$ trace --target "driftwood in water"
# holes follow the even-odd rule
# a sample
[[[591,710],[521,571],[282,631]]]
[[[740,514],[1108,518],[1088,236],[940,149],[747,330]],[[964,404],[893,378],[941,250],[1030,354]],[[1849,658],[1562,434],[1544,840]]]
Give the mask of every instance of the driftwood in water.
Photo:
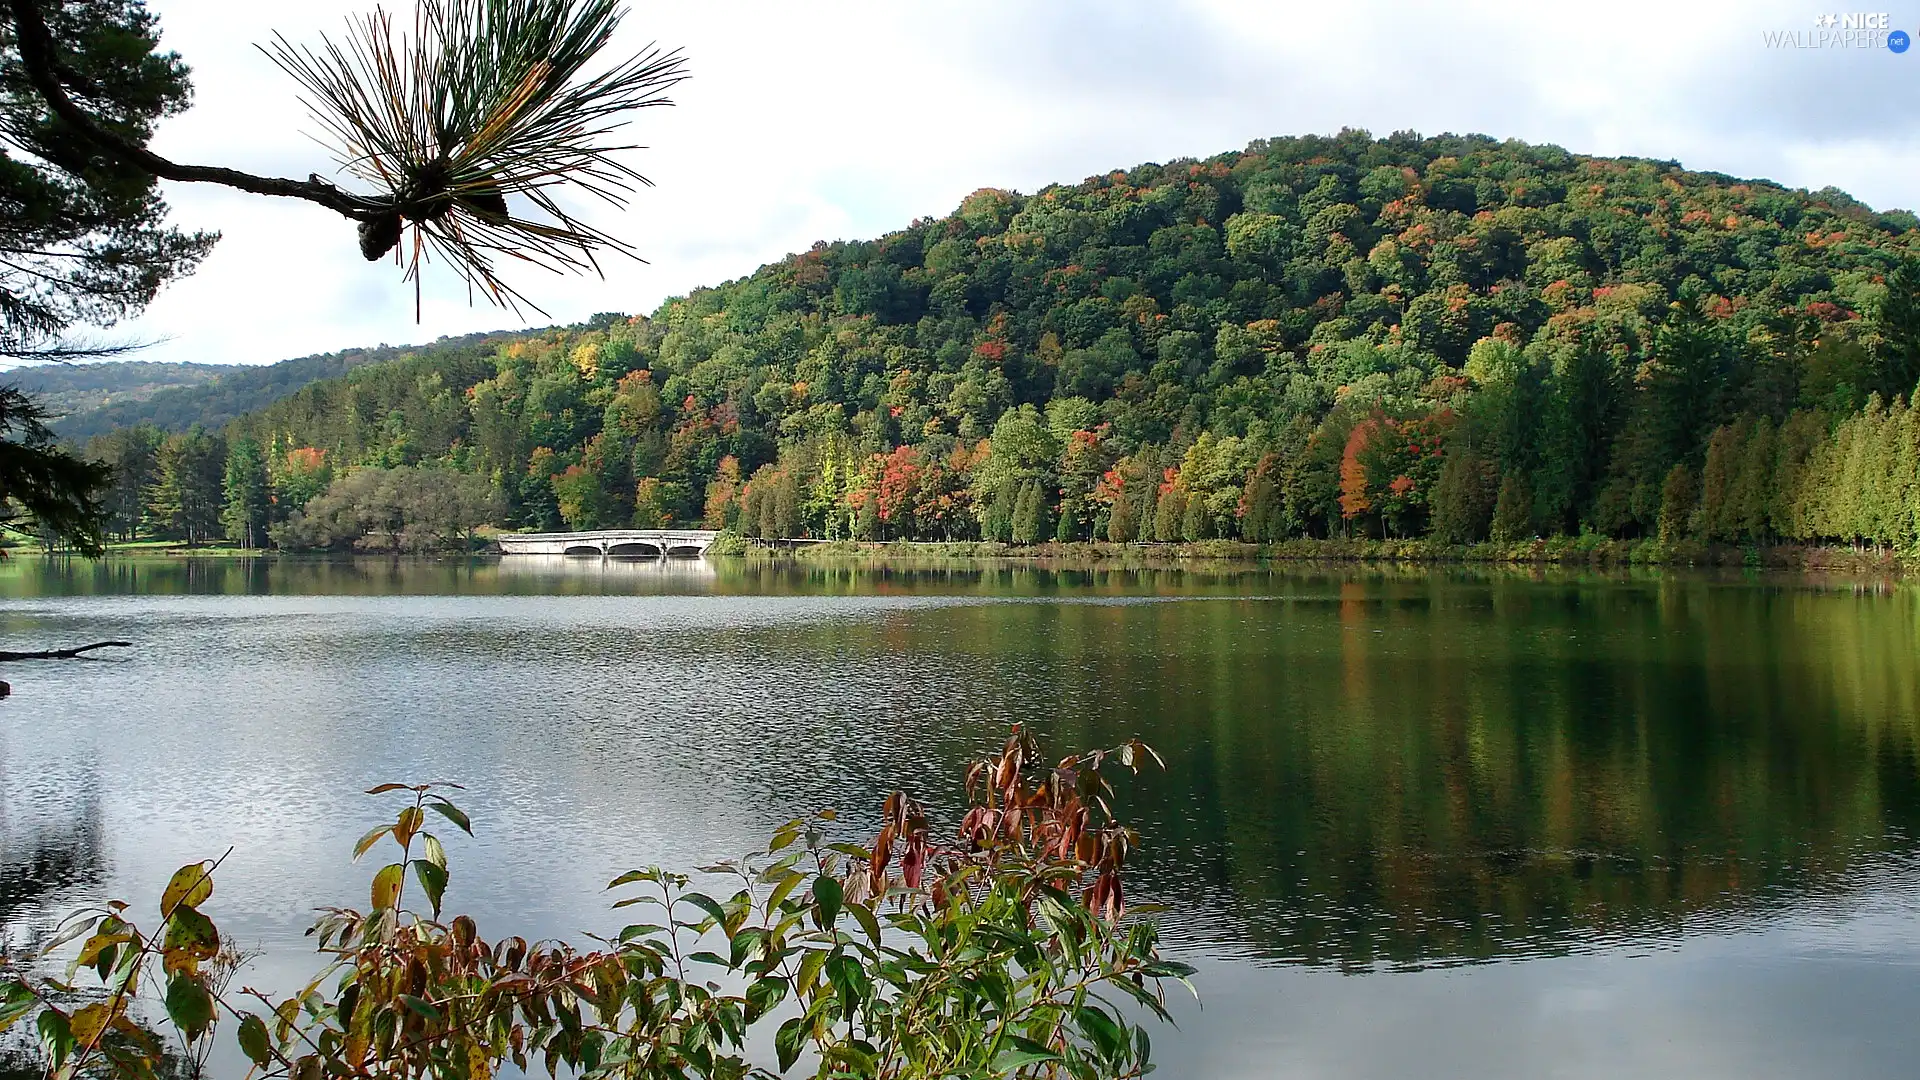
[[[0,651],[0,662],[35,660],[65,659],[86,658],[82,655],[93,650],[110,647],[132,647],[132,642],[115,640],[98,642],[72,648],[29,652]]]

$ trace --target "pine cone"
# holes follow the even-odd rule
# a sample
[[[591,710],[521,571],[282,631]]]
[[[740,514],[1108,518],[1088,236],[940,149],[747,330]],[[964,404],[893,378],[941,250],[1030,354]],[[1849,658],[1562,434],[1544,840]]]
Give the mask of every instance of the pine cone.
[[[389,213],[379,217],[360,221],[357,227],[360,251],[367,261],[378,260],[398,243],[402,234],[402,219],[398,213]]]

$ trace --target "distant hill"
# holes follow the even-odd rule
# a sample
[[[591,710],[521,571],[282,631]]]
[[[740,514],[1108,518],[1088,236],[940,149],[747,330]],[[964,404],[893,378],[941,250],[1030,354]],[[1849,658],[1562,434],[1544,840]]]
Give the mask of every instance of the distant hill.
[[[500,335],[496,333],[477,333],[455,337],[444,337],[429,345],[357,348],[293,359],[263,366],[111,362],[23,369],[0,376],[0,381],[11,380],[43,398],[54,412],[65,414],[52,426],[62,437],[76,443],[116,429],[149,424],[166,431],[184,431],[196,424],[216,430],[238,417],[270,405],[315,382],[338,378],[359,367],[415,354],[428,355],[478,344]]]
[[[192,363],[166,363],[135,361],[103,361],[71,364],[50,364],[0,373],[0,382],[11,382],[39,398],[55,415],[65,416],[118,404],[143,401],[163,390],[201,385],[234,370],[236,366]]]

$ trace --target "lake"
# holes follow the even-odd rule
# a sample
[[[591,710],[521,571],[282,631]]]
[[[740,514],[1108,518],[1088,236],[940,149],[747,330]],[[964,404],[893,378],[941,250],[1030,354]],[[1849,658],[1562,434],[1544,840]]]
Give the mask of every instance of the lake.
[[[951,808],[962,762],[1024,721],[1057,753],[1143,737],[1168,766],[1127,784],[1126,811],[1144,835],[1130,892],[1163,904],[1168,949],[1198,965],[1202,1001],[1154,1039],[1166,1077],[1913,1077],[1920,1042],[1920,588],[1879,582],[1783,577],[1340,568],[1097,570],[968,565],[914,570],[719,562],[169,560],[50,562],[21,558],[0,564],[0,640],[13,650],[127,637],[137,646],[105,661],[6,664],[15,695],[0,705],[0,917],[16,940],[78,902],[119,894],[149,908],[173,867],[232,849],[209,909],[230,937],[264,952],[248,982],[281,985],[309,969],[303,931],[319,903],[364,903],[369,868],[349,862],[351,841],[392,809],[358,792],[380,781],[456,780],[479,835],[451,843],[450,907],[475,913],[484,932],[575,936],[618,929],[601,888],[618,871],[654,863],[686,868],[747,850],[796,813],[836,806],[855,841],[868,835],[884,791],[905,786]]]

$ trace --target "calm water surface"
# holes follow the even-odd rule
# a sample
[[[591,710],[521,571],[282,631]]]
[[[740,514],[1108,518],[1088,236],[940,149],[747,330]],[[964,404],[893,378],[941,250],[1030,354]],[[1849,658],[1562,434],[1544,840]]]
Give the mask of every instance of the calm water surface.
[[[568,935],[617,928],[599,886],[637,864],[693,865],[746,850],[796,812],[832,805],[863,830],[883,790],[906,785],[950,806],[961,761],[1025,720],[1059,750],[1144,736],[1170,767],[1133,785],[1129,808],[1146,838],[1136,890],[1167,904],[1170,947],[1199,964],[1203,1000],[1155,1040],[1168,1077],[1913,1077],[1920,1044],[1920,596],[1912,587],[1803,579],[1330,571],[857,570],[705,564],[134,561],[0,563],[0,644],[15,649],[126,636],[139,645],[115,661],[7,665],[15,696],[0,705],[0,921],[17,940],[76,902],[113,893],[149,905],[172,867],[232,848],[212,909],[229,935],[265,951],[250,982],[288,981],[308,965],[302,933],[317,903],[363,902],[367,869],[348,863],[350,841],[382,814],[359,790],[383,780],[458,780],[480,836],[452,845],[452,901],[480,917],[483,931]]]

